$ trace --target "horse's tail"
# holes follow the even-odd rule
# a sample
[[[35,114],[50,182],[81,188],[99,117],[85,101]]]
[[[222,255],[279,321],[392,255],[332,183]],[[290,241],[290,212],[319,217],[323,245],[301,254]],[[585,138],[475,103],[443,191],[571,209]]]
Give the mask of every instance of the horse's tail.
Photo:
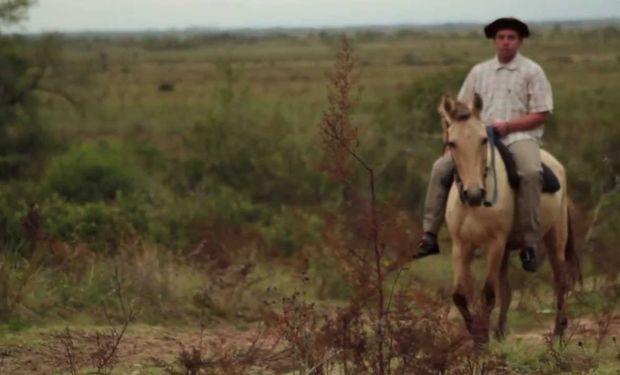
[[[567,267],[568,275],[573,286],[577,282],[581,285],[583,284],[583,280],[581,270],[581,262],[580,255],[577,250],[575,244],[573,225],[573,221],[571,212],[572,210],[567,206],[567,239],[565,247],[565,259]]]

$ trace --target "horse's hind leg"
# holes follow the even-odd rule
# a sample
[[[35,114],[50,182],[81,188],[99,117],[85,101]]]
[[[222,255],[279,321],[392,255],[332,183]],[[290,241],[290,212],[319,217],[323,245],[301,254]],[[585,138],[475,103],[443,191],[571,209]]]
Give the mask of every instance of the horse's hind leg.
[[[503,341],[505,337],[506,331],[507,314],[511,303],[512,291],[509,283],[508,274],[509,254],[508,250],[505,250],[499,275],[499,285],[500,309],[497,327],[495,333],[496,340]]]
[[[470,268],[473,257],[473,250],[470,246],[466,246],[453,240],[452,257],[454,274],[453,285],[453,292],[452,297],[455,305],[464,319],[467,330],[472,334],[473,322],[473,318],[470,309],[473,298],[473,281]]]
[[[544,237],[544,241],[549,255],[549,260],[553,273],[554,285],[554,289],[556,297],[556,316],[554,334],[562,336],[568,323],[565,305],[565,301],[568,290],[567,270],[564,252],[564,248],[566,244],[567,236],[567,229],[559,224],[563,221],[558,221]]]

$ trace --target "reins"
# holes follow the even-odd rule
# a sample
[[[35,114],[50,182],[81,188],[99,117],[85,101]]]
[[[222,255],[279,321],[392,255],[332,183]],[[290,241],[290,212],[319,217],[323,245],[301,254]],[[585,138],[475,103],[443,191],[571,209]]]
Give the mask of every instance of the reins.
[[[497,201],[498,196],[497,181],[497,176],[495,158],[495,151],[496,147],[497,135],[496,130],[492,127],[486,127],[487,134],[489,142],[489,146],[491,149],[491,163],[490,167],[492,171],[493,179],[493,191],[492,200],[484,200],[484,206],[489,207],[493,206]]]

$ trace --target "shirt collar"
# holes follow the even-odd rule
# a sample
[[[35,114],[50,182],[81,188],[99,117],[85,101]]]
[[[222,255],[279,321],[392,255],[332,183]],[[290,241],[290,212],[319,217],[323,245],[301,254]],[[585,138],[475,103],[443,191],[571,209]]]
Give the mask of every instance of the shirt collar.
[[[496,54],[496,56],[493,60],[493,62],[495,70],[498,70],[504,68],[510,70],[517,70],[519,66],[519,63],[521,59],[521,55],[518,51],[517,53],[513,59],[507,64],[502,64],[498,59]]]

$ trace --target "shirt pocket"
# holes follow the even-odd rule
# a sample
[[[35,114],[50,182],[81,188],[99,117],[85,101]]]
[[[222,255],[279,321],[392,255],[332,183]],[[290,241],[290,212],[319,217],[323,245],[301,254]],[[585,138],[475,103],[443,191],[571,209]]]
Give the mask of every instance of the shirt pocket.
[[[486,125],[498,119],[495,115],[496,111],[497,111],[496,106],[495,93],[493,90],[489,90],[481,94],[480,94],[482,98],[483,102],[483,107],[482,114],[481,118]]]
[[[522,77],[518,77],[515,81],[512,87],[508,88],[508,102],[510,106],[512,115],[515,116],[524,114],[528,112],[528,103],[527,82]]]

